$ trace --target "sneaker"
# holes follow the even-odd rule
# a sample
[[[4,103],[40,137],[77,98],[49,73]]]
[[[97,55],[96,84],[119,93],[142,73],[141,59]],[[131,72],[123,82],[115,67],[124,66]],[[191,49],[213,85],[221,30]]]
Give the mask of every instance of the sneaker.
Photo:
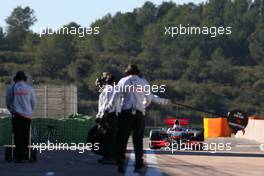
[[[23,163],[23,161],[19,159],[14,160],[14,163],[19,163],[17,164]]]
[[[118,172],[120,173],[124,173],[125,172],[124,165],[123,164],[119,164],[118,167]]]
[[[135,166],[134,172],[137,173],[144,173],[146,171],[146,167],[143,163],[141,166]]]
[[[118,172],[121,173],[125,173],[124,162],[124,160],[118,160],[117,162],[118,168]]]

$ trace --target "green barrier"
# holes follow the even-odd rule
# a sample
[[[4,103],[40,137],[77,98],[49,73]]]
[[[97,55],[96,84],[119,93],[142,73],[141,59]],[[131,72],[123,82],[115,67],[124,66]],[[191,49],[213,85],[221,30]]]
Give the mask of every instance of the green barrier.
[[[74,117],[62,119],[40,118],[35,118],[32,120],[32,124],[34,136],[34,142],[47,142],[49,133],[50,129],[49,131],[48,125],[54,127],[53,134],[53,138],[50,138],[51,142],[72,143],[82,143],[86,141],[86,137],[88,132],[92,127],[95,123],[95,119],[93,117],[80,115]],[[10,116],[5,118],[0,118],[0,145],[10,145],[11,143],[11,120]]]
[[[54,134],[54,139],[56,139],[56,133],[55,133],[57,129],[57,125],[59,122],[60,121],[56,119],[42,118],[37,118],[32,120],[32,127],[34,131],[35,129],[36,134],[34,133],[36,136],[36,138],[34,142],[46,142],[48,138],[48,126],[54,126],[55,129]]]
[[[0,118],[0,145],[4,145],[5,144],[10,145],[11,143],[11,119],[10,117],[6,117],[4,118]]]

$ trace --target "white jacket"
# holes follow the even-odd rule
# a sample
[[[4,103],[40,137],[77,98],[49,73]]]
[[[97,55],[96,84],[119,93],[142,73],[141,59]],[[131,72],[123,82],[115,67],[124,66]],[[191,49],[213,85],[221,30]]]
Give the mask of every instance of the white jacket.
[[[116,106],[121,103],[115,103],[111,109],[106,109],[106,107],[109,103],[113,96],[114,92],[114,86],[108,85],[106,85],[103,90],[99,96],[98,108],[98,112],[96,116],[98,118],[102,118],[106,110],[110,113],[115,112],[117,113],[120,112],[120,107]]]
[[[137,110],[141,112],[145,115],[145,108],[149,106],[151,102],[154,102],[160,104],[166,104],[168,100],[161,98],[160,99],[157,95],[153,95],[151,92],[149,83],[144,79],[136,75],[131,75],[125,77],[120,80],[117,86],[115,86],[115,91],[112,97],[112,98],[107,106],[107,109],[111,109],[114,106],[119,103],[121,108],[121,110],[127,110],[131,109],[133,110]]]

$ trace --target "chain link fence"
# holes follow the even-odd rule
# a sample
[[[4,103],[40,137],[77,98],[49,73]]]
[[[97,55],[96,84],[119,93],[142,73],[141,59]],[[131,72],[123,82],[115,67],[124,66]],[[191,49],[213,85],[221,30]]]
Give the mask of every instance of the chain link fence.
[[[78,101],[77,96],[77,87],[73,85],[66,86],[48,85],[36,85],[38,86],[34,86],[37,98],[37,104],[36,108],[33,113],[33,118],[41,117],[42,118],[63,118],[67,117],[72,114],[76,114],[77,112],[77,105]],[[4,114],[6,107],[5,102],[6,86],[0,84],[0,109],[2,109],[1,113],[0,111],[0,116],[7,116]]]

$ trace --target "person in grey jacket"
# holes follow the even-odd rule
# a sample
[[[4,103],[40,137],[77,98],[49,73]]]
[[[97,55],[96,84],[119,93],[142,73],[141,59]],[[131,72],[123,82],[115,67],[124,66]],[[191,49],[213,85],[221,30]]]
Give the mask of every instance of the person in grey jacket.
[[[10,86],[8,88],[6,94],[6,105],[8,109],[12,115],[12,127],[14,135],[14,143],[16,147],[15,148],[14,152],[15,160],[18,162],[22,162],[22,161],[27,159],[28,154],[29,134],[32,115],[32,111],[33,111],[36,105],[36,96],[34,91],[32,87],[26,83],[27,79],[27,78],[26,74],[22,71],[18,71],[15,76],[13,80],[15,82]]]

